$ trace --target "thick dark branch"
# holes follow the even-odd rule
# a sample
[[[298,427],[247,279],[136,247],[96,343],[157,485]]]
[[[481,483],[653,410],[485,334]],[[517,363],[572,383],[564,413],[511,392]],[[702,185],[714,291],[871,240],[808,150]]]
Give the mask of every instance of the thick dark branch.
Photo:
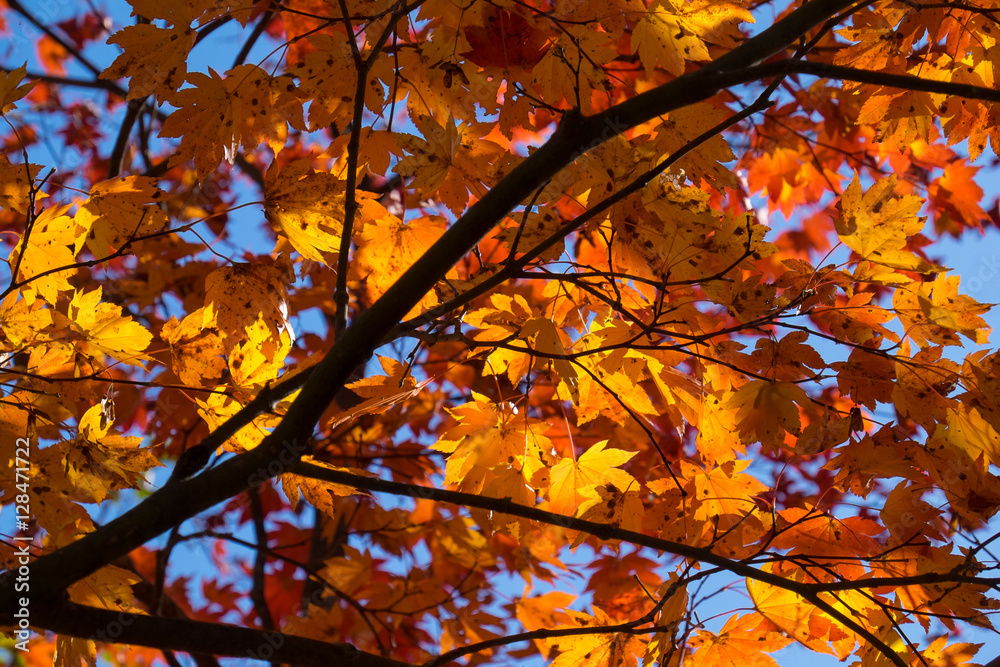
[[[901,91],[916,91],[956,96],[965,98],[991,102],[1000,102],[1000,91],[975,85],[933,80],[907,74],[897,74],[857,69],[825,63],[805,61],[780,61],[760,67],[762,69],[775,68],[779,74],[805,74],[821,77],[876,85]]]
[[[61,634],[107,642],[144,646],[164,650],[266,660],[297,665],[324,667],[331,665],[358,667],[410,667],[409,664],[363,652],[348,644],[330,643],[283,634],[222,624],[215,624],[180,618],[150,616],[94,608],[66,601],[50,605],[32,605],[32,624]],[[11,611],[5,611],[0,620],[5,625],[12,625]]]

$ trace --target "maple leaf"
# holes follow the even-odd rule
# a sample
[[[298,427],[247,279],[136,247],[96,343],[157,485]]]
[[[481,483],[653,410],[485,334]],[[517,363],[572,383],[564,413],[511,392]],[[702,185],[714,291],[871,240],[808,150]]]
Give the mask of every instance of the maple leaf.
[[[542,452],[551,451],[551,444],[543,434],[547,427],[544,422],[519,416],[511,404],[496,406],[484,396],[473,394],[474,401],[449,410],[458,423],[443,433],[433,449],[449,453],[445,479],[446,484],[462,484],[463,490],[471,486],[482,486],[483,478],[468,475],[474,468],[489,469],[502,465],[522,467],[527,459],[539,459]]]
[[[197,173],[203,177],[215,170],[223,159],[233,165],[239,146],[252,151],[264,140],[276,155],[285,145],[289,124],[298,129],[305,130],[302,118],[302,104],[298,99],[294,82],[290,76],[273,77],[256,65],[240,65],[221,76],[210,68],[208,74],[193,72],[187,78],[192,87],[180,90],[171,97],[171,103],[178,107],[164,122],[160,136],[182,138],[177,153],[171,160],[174,165],[193,158]]]
[[[708,467],[735,460],[738,455],[745,453],[745,446],[741,441],[737,427],[736,416],[729,407],[732,399],[732,392],[725,392],[720,396],[706,395],[697,424],[698,429],[697,444],[699,454]]]
[[[445,232],[445,221],[440,218],[426,218],[405,223],[394,216],[386,214],[383,218],[374,220],[364,226],[356,238],[358,249],[352,269],[357,278],[362,280],[370,302],[376,300]],[[433,292],[428,292],[417,306],[413,308],[408,316],[416,315],[422,310],[436,305],[438,301]]]
[[[767,448],[781,447],[785,441],[785,432],[794,436],[799,435],[801,425],[798,406],[807,404],[809,400],[804,390],[796,384],[761,380],[751,380],[733,395],[727,407],[737,411],[736,419],[741,437],[746,442],[759,441]]]
[[[628,633],[600,633],[601,626],[607,624],[608,616],[596,608],[594,617],[577,612],[572,612],[574,622],[568,627],[591,627],[595,629],[595,634],[559,638],[548,641],[550,645],[561,651],[552,663],[552,667],[609,667],[613,665],[627,667],[637,667],[638,658],[645,654],[645,643],[642,638]]]
[[[237,398],[227,395],[221,391],[210,394],[203,400],[197,398],[198,413],[205,421],[211,431],[216,430],[220,425],[224,424],[244,406]],[[247,451],[256,447],[280,421],[280,416],[272,414],[260,416],[251,423],[243,427],[233,436],[227,440],[223,447],[227,451]]]
[[[989,261],[962,284],[944,273],[941,236],[969,239],[1000,214],[982,201],[989,172],[971,161],[1000,139],[1000,45],[989,9],[967,3],[743,3],[730,0],[584,0],[540,5],[377,0],[129,0],[136,24],[110,34],[106,16],[86,3],[64,4],[57,22],[28,6],[0,9],[0,27],[36,57],[40,81],[32,88],[27,67],[0,72],[0,235],[10,276],[0,299],[0,457],[4,516],[30,514],[15,540],[33,536],[31,594],[52,604],[36,618],[27,660],[39,663],[152,663],[184,647],[170,631],[140,649],[134,624],[122,624],[112,649],[50,633],[55,618],[102,626],[98,615],[151,613],[232,625],[260,636],[253,657],[280,662],[296,656],[285,634],[352,646],[362,662],[551,662],[557,665],[775,665],[774,651],[789,643],[868,666],[969,662],[968,629],[987,628],[996,608],[989,544],[1000,512],[1000,354],[980,348],[960,359],[948,349],[987,342]],[[203,524],[173,548],[203,550],[198,582],[158,563],[148,535],[176,532],[198,510]],[[143,481],[150,468],[179,457],[174,477],[154,490]],[[16,576],[0,575],[0,609],[17,608]],[[239,560],[246,531],[261,548],[254,567]],[[18,562],[17,543],[0,540],[2,561]],[[752,610],[730,579],[745,574]],[[707,593],[718,625],[699,612]],[[246,220],[251,205],[262,206],[265,219]]]
[[[492,163],[505,152],[498,144],[487,140],[473,138],[476,128],[468,124],[458,125],[454,117],[449,116],[442,124],[429,116],[420,115],[412,119],[424,138],[406,134],[395,135],[396,143],[409,154],[398,162],[396,170],[403,177],[413,177],[408,186],[420,190],[426,195],[433,193],[455,214],[460,214],[468,204],[470,192],[478,197],[485,193],[485,189],[481,184],[480,165]]]
[[[887,176],[874,184],[867,192],[863,193],[858,176],[856,176],[842,196],[839,206],[841,215],[835,222],[838,234],[843,242],[863,259],[883,266],[926,274],[942,271],[942,267],[932,265],[906,249],[907,239],[923,229],[924,221],[915,215],[923,204],[919,198],[913,196],[893,197],[897,179],[893,175]]]
[[[358,72],[350,49],[346,44],[346,36],[340,35],[336,37],[324,34],[309,35],[308,42],[311,50],[288,71],[299,78],[299,91],[313,101],[309,109],[308,120],[311,128],[327,127],[333,124],[343,123],[352,116],[357,88]],[[386,95],[382,85],[376,76],[370,75],[365,93],[365,103],[368,109],[380,115],[385,103]]]
[[[989,311],[992,305],[980,303],[971,297],[958,293],[960,278],[956,276],[948,276],[941,274],[931,282],[921,283],[896,290],[893,297],[893,307],[905,329],[906,335],[918,345],[925,346],[929,344],[948,345],[960,345],[959,333],[978,344],[987,342],[990,328],[980,316]]]
[[[309,173],[311,160],[304,159],[285,165],[279,172],[275,169],[269,170],[265,178],[265,211],[268,218],[288,239],[295,248],[304,258],[318,262],[327,263],[324,254],[338,252],[340,247],[342,223],[345,214],[343,182],[332,173],[324,172]]]
[[[56,642],[56,649],[53,658],[53,665],[59,667],[79,667],[81,661],[89,667],[98,667],[95,641],[87,639],[80,639],[69,636],[60,635]]]
[[[291,350],[292,340],[286,327],[277,336],[273,335],[272,324],[260,316],[253,324],[244,327],[245,336],[241,341],[234,345],[229,354],[228,365],[235,387],[259,387],[275,379],[285,364],[285,359]]]
[[[63,460],[74,499],[84,502],[100,503],[106,499],[110,491],[129,488],[139,488],[144,473],[151,468],[162,465],[149,450],[141,447],[142,439],[138,437],[124,436],[111,432],[112,424],[107,418],[106,410],[100,403],[89,408],[80,421],[79,434],[76,441],[66,448]]]
[[[19,266],[17,280],[27,282],[21,293],[30,304],[39,297],[48,303],[55,304],[58,299],[58,293],[73,290],[68,278],[75,273],[74,254],[70,248],[75,244],[79,231],[73,219],[64,215],[71,207],[65,205],[45,208],[35,220],[25,248],[23,242],[18,244],[11,253],[9,260],[11,266]]]
[[[344,497],[353,495],[358,492],[352,487],[324,482],[290,473],[286,473],[281,476],[282,489],[288,498],[293,511],[298,504],[301,495],[312,505],[332,517],[336,515],[335,507],[331,498],[335,496]],[[316,460],[310,456],[305,456],[302,460],[333,470],[356,472],[349,469],[336,467]]]
[[[672,75],[679,76],[683,73],[686,60],[703,61],[711,59],[704,40],[713,41],[732,42],[735,24],[744,21],[754,22],[753,16],[740,5],[726,2],[707,2],[685,3],[670,1],[658,1],[638,23],[632,34],[632,51],[638,53],[646,72],[647,77],[651,76],[657,61]]]
[[[15,102],[25,97],[32,89],[36,82],[21,83],[26,75],[27,71],[26,64],[19,68],[12,70],[2,70],[2,76],[0,76],[0,116],[2,116],[16,107]]]
[[[127,364],[141,366],[143,361],[149,358],[143,353],[152,339],[152,334],[144,327],[129,316],[123,316],[121,307],[113,304],[101,301],[102,287],[87,293],[77,291],[69,305],[67,314],[87,345],[95,350]]]
[[[41,169],[41,165],[12,164],[5,154],[0,154],[0,205],[10,210],[22,213],[27,213],[30,206],[30,196],[33,183]],[[45,193],[37,193],[37,197],[43,197]]]
[[[279,267],[246,263],[235,263],[231,266],[218,268],[206,277],[205,288],[205,306],[214,305],[215,325],[221,334],[225,335],[224,344],[228,353],[241,341],[247,338],[246,328],[254,326],[261,317],[267,325],[270,335],[277,339],[283,334],[290,334],[287,289]]]
[[[827,615],[795,593],[757,580],[747,580],[747,589],[758,613],[777,627],[780,631],[797,640],[813,651],[832,654],[842,658],[849,654],[855,644],[855,639],[841,628]]]
[[[32,304],[23,299],[18,299],[18,292],[11,292],[0,303],[0,333],[9,344],[5,344],[3,348],[8,351],[37,340],[39,333],[52,325],[54,321],[52,311],[44,306],[44,302],[36,301]]]
[[[737,664],[752,667],[777,667],[778,663],[772,658],[764,654],[781,649],[791,643],[792,639],[782,636],[776,627],[758,614],[752,613],[743,615],[734,615],[729,618],[719,632],[715,633],[700,629],[690,642],[697,649],[690,664],[700,667],[724,667]]]
[[[162,28],[152,24],[141,24],[125,27],[110,37],[107,43],[120,45],[123,51],[110,66],[101,73],[100,78],[110,80],[126,77],[131,78],[127,100],[143,99],[153,93],[161,100],[168,100],[183,84],[187,76],[187,58],[198,34],[191,26],[192,16],[189,8],[184,3],[158,3],[135,0],[132,4],[135,9],[133,15],[140,14],[148,19],[161,18],[172,24],[170,28]]]
[[[90,196],[77,212],[74,221],[85,233],[86,245],[95,257],[106,257],[119,250],[123,246],[132,243],[135,238],[145,236],[160,230],[167,225],[167,216],[156,204],[165,194],[155,186],[153,178],[130,176],[99,183],[92,188]]]
[[[635,485],[635,479],[625,471],[620,470],[620,466],[635,456],[635,452],[630,452],[614,449],[604,449],[608,441],[602,441],[593,445],[576,460],[564,458],[557,462],[548,472],[550,481],[549,492],[549,504],[550,510],[561,514],[574,515],[584,501],[597,497],[596,488],[600,485],[612,484],[623,491]]]
[[[225,348],[219,332],[214,328],[215,314],[212,305],[193,311],[180,322],[174,316],[162,326],[159,336],[169,345],[173,370],[185,384],[198,386],[219,378],[227,366],[224,356]]]

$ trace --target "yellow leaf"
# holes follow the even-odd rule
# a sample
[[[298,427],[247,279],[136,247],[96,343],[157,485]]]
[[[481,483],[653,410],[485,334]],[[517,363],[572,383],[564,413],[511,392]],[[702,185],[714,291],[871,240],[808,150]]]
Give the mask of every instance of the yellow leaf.
[[[112,565],[106,565],[95,573],[72,585],[68,591],[70,600],[76,603],[96,608],[124,612],[143,613],[135,603],[132,587],[142,581],[140,577],[125,569]]]
[[[670,112],[668,117],[656,128],[656,148],[668,155],[672,155],[691,141],[723,120],[725,115],[720,109],[709,104],[700,103]],[[722,136],[716,135],[684,155],[670,173],[681,171],[695,184],[703,179],[711,183],[716,187],[737,187],[738,182],[736,176],[723,164],[736,159],[731,148]],[[649,19],[647,15],[640,23]]]
[[[267,322],[262,318],[258,318],[253,324],[245,327],[245,340],[234,346],[229,355],[229,367],[235,386],[250,388],[259,387],[277,378],[291,349],[292,341],[287,331],[282,330],[278,336],[273,335]]]
[[[66,635],[57,635],[56,640],[56,646],[53,658],[53,667],[80,667],[81,660],[88,667],[98,667],[95,642],[87,639],[80,639]]]
[[[173,371],[184,384],[195,386],[201,386],[220,377],[227,366],[222,338],[215,327],[215,317],[213,305],[208,305],[187,315],[181,323],[174,316],[162,326],[159,336],[169,345]]]
[[[351,269],[359,280],[363,280],[368,299],[372,302],[382,296],[395,282],[445,231],[446,223],[444,219],[436,217],[422,218],[405,223],[393,215],[366,224],[356,239],[358,249]],[[438,300],[432,290],[405,317],[411,317],[437,304]]]
[[[245,263],[234,263],[233,265],[220,267],[207,276],[205,282],[205,305],[214,304],[217,328],[225,336],[224,344],[228,353],[240,342],[247,339],[246,327],[252,327],[261,316],[267,324],[271,334],[276,340],[283,332],[292,333],[288,317],[287,290],[281,270],[275,265],[268,265]]]
[[[37,301],[32,304],[23,299],[18,299],[18,292],[10,292],[0,304],[0,334],[10,342],[13,346],[1,345],[0,349],[9,351],[13,348],[18,348],[31,341],[37,340],[40,333],[53,324],[52,311],[43,307],[43,303]]]
[[[265,140],[275,154],[285,145],[289,123],[297,129],[305,130],[302,118],[302,104],[297,95],[294,80],[288,75],[273,77],[257,65],[241,65],[221,76],[209,67],[209,74],[194,72],[187,77],[192,87],[180,90],[171,97],[171,103],[178,107],[163,123],[160,136],[182,138],[177,153],[171,160],[172,166],[193,158],[198,175],[203,177],[214,171],[223,159],[233,165],[240,144],[247,151],[253,151]]]
[[[50,304],[56,304],[59,292],[73,290],[67,278],[76,274],[75,257],[71,248],[75,243],[78,233],[78,227],[71,217],[62,215],[71,207],[65,205],[46,208],[37,217],[30,233],[27,247],[23,249],[23,238],[11,253],[8,264],[12,267],[18,264],[18,255],[23,253],[19,265],[17,281],[30,281],[21,288],[23,297],[30,305],[38,296]],[[69,267],[58,271],[61,267]]]
[[[101,301],[102,287],[96,289],[88,293],[80,291],[75,294],[68,308],[68,315],[81,330],[87,343],[103,353],[127,364],[141,366],[143,361],[148,358],[143,352],[152,340],[152,334],[129,316],[122,316],[122,307]]]
[[[118,45],[124,50],[109,67],[100,75],[100,79],[111,80],[126,77],[131,78],[127,100],[142,99],[154,93],[160,101],[168,100],[183,84],[187,75],[187,58],[198,34],[191,26],[191,12],[185,3],[165,3],[133,2],[134,14],[139,13],[149,19],[158,18],[166,19],[173,26],[165,29],[149,23],[127,26],[109,38],[108,43]],[[139,7],[149,5],[145,10]],[[152,14],[145,13],[152,10]]]
[[[152,178],[139,176],[130,176],[97,183],[91,190],[90,198],[79,208],[74,220],[86,233],[86,245],[96,258],[103,258],[109,256],[136,237],[144,236],[162,229],[168,225],[167,215],[156,204],[163,199],[164,193],[156,187]]]
[[[980,316],[990,310],[991,304],[983,304],[968,296],[958,294],[960,277],[937,275],[935,281],[918,283],[897,289],[893,296],[893,306],[898,315],[907,336],[922,347],[929,344],[946,345],[961,345],[960,334],[981,345],[987,343],[991,329]]]
[[[551,355],[566,355],[567,351],[559,331],[552,320],[542,317],[530,319],[524,326],[521,332],[521,336],[531,338],[534,350]],[[576,402],[579,402],[578,381],[577,373],[573,363],[566,359],[555,358],[549,361],[559,376],[560,382],[566,386]]]
[[[221,449],[226,451],[237,452],[247,451],[256,447],[281,420],[281,416],[274,414],[265,414],[256,418],[253,422],[242,428],[232,437],[228,439]],[[208,395],[204,400],[196,399],[199,414],[205,420],[210,432],[215,430],[245,406],[238,400],[219,391]]]
[[[756,503],[753,497],[766,491],[766,487],[751,475],[743,472],[749,465],[750,461],[731,461],[706,471],[697,471],[692,474],[684,473],[694,484],[695,496],[700,503],[693,514],[695,521],[707,522],[727,517],[739,520],[756,510]],[[692,466],[684,464],[685,470]]]
[[[12,164],[4,153],[0,153],[0,206],[19,213],[26,214],[31,206],[29,197],[32,183],[41,169],[41,165],[29,164]],[[36,193],[37,198],[45,197],[44,193]]]
[[[344,186],[341,180],[329,172],[309,172],[311,160],[307,158],[287,164],[279,171],[272,167],[265,176],[265,212],[269,221],[279,229],[304,258],[329,265],[325,253],[335,253],[339,251],[344,217]]]
[[[841,240],[864,260],[883,266],[925,274],[943,270],[943,268],[929,263],[905,248],[909,237],[921,232],[925,220],[916,216],[923,203],[919,197],[909,195],[898,197],[893,195],[896,183],[895,175],[888,176],[878,181],[867,192],[862,193],[859,177],[855,174],[854,179],[844,193],[839,204],[841,215],[835,222],[836,230]]]
[[[588,634],[555,638],[547,641],[550,646],[558,648],[560,654],[551,663],[551,667],[636,667],[639,657],[645,654],[645,639],[631,633],[601,632],[601,628],[609,622],[608,616],[595,609],[597,616],[593,617],[577,612],[571,612],[577,621],[569,627],[588,627],[594,630],[594,634]]]
[[[542,433],[548,429],[548,424],[519,414],[510,403],[494,404],[486,397],[473,393],[474,401],[448,411],[459,423],[443,434],[433,449],[449,453],[446,469],[445,484],[463,484],[461,489],[470,492],[481,492],[485,480],[482,471],[501,465],[510,465],[520,469],[526,458],[540,458],[552,448],[551,442]],[[481,469],[475,477],[466,478],[475,469]]]
[[[311,101],[309,111],[309,126],[313,129],[328,127],[332,124],[344,130],[354,115],[354,101],[357,90],[357,71],[350,49],[345,46],[344,37],[336,38],[330,35],[318,34],[308,36],[308,43],[312,47],[302,60],[289,69],[289,73],[298,77],[300,91]],[[368,109],[377,114],[381,114],[386,98],[384,89],[377,77],[369,75],[368,84],[365,94],[365,102]]]
[[[636,452],[628,452],[617,449],[605,449],[607,440],[594,444],[575,461],[568,457],[562,459],[550,470],[549,511],[574,516],[583,501],[597,497],[596,486],[612,483],[620,490],[624,491],[636,485],[636,479],[618,467],[635,456]]]
[[[685,61],[705,61],[711,59],[705,42],[721,45],[732,45],[739,34],[737,27],[743,21],[753,22],[753,17],[748,10],[738,3],[714,0],[689,2],[678,0],[662,0],[652,5],[633,30],[631,38],[631,51],[638,54],[648,77],[652,77],[656,61],[668,72],[676,77],[684,73]]]
[[[289,473],[281,474],[282,489],[289,499],[293,510],[297,507],[301,492],[302,497],[316,508],[331,517],[335,517],[335,509],[332,497],[345,497],[364,493],[352,487],[318,480]],[[369,473],[348,468],[340,468],[315,459],[310,456],[305,456],[302,460],[306,462],[332,470],[364,474]]]
[[[710,56],[704,43],[695,35],[685,34],[680,17],[670,2],[656,2],[636,25],[631,36],[631,48],[633,53],[637,53],[644,67],[647,77],[652,77],[657,62],[668,72],[676,77],[684,74],[685,60],[700,61],[710,60]]]
[[[797,404],[806,405],[810,402],[807,394],[799,385],[785,382],[773,382],[765,380],[751,380],[737,391],[732,397],[727,407],[738,411],[736,417],[741,437],[746,445],[757,439],[765,448],[776,448],[784,445],[786,432],[794,436],[799,435],[801,423]]]
[[[421,191],[425,196],[434,193],[455,215],[462,214],[468,202],[470,190],[477,196],[481,196],[486,192],[481,182],[485,172],[484,166],[495,162],[504,152],[498,144],[473,137],[474,127],[467,124],[458,125],[453,117],[449,116],[442,126],[431,116],[418,115],[413,120],[421,135],[395,134],[397,144],[409,154],[400,160],[395,170],[403,177],[414,176],[407,186]]]
[[[10,71],[0,70],[0,116],[13,109],[16,108],[15,102],[26,96],[34,86],[36,82],[21,83],[26,75],[26,64],[18,68]]]
[[[779,663],[765,654],[781,649],[794,641],[781,635],[775,626],[755,612],[740,616],[735,614],[727,620],[725,624],[717,634],[706,630],[699,630],[690,643],[697,649],[691,661],[686,660],[685,665],[690,663],[691,667],[727,667],[731,665],[738,665],[748,667],[777,667]]]
[[[697,447],[700,455],[707,466],[719,465],[736,459],[737,455],[745,454],[745,446],[739,438],[735,413],[729,407],[732,397],[732,392],[725,392],[718,396],[710,394],[705,395],[701,413],[698,423]]]
[[[747,579],[747,589],[758,612],[783,632],[797,640],[813,651],[824,653],[834,653],[827,644],[828,639],[845,639],[846,633],[837,626],[831,618],[816,608],[794,592],[752,579]],[[775,568],[766,566],[764,570],[772,570]],[[852,637],[850,646],[853,650],[854,642]]]
[[[110,491],[131,488],[138,488],[144,480],[143,474],[148,470],[161,465],[148,448],[142,448],[142,438],[134,436],[122,436],[111,431],[112,423],[107,420],[104,407],[99,403],[89,408],[80,421],[78,438],[73,442],[67,443],[63,460],[67,478],[72,486],[72,497],[82,502],[101,503]]]
[[[596,496],[588,499],[581,505],[577,513],[580,518],[591,522],[608,524],[614,527],[635,532],[641,531],[645,510],[641,493],[635,483],[626,489],[620,489],[611,483],[595,487]],[[575,548],[584,541],[589,539],[594,545],[598,540],[583,533],[578,533],[570,547]]]

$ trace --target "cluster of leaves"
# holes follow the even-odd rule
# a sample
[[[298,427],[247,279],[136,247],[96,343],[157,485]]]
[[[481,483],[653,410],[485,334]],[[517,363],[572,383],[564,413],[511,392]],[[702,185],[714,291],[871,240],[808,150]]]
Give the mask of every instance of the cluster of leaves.
[[[1000,507],[1000,354],[987,351],[986,311],[932,255],[935,238],[979,233],[989,221],[970,159],[1000,145],[997,8],[985,1],[816,0],[788,5],[744,1],[356,0],[129,0],[135,24],[122,28],[88,4],[52,22],[6,0],[3,30],[37,29],[32,69],[9,62],[0,79],[0,237],[9,277],[0,296],[0,457],[5,461],[0,502],[31,509],[31,664],[109,661],[126,666],[240,655],[292,664],[482,664],[537,657],[566,666],[776,664],[769,654],[792,643],[866,666],[965,665],[979,648],[960,639],[999,606],[990,521]],[[13,633],[19,545],[1,542],[0,621]],[[195,66],[194,48],[235,26],[243,42],[235,58],[215,48],[207,72]],[[195,582],[175,572],[183,545],[206,546],[216,569]],[[738,586],[748,597],[715,626],[701,612],[718,587]],[[108,500],[122,515],[99,526],[96,511]],[[964,360],[946,349],[974,343]]]

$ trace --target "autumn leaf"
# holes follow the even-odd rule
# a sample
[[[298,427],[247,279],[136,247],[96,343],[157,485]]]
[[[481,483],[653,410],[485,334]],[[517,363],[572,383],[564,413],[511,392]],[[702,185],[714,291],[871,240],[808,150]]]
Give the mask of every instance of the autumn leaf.
[[[19,68],[12,70],[3,70],[2,79],[0,82],[0,117],[16,107],[15,102],[25,97],[31,90],[34,86],[36,82],[21,83],[26,75],[27,71],[25,64]]]
[[[87,201],[79,209],[73,221],[86,233],[86,246],[95,257],[108,257],[136,239],[162,230],[167,224],[166,214],[156,206],[164,193],[156,187],[152,178],[130,176],[124,178],[101,182],[94,186]]]
[[[613,449],[604,449],[608,441],[603,441],[593,445],[576,460],[564,458],[556,463],[548,473],[550,477],[549,504],[551,511],[562,514],[574,515],[584,501],[596,497],[596,488],[600,485],[612,484],[623,491],[636,484],[635,479],[625,471],[621,470],[620,466],[632,458],[636,453]]]
[[[74,295],[68,309],[68,315],[87,346],[97,352],[105,354],[126,364],[140,366],[147,357],[143,352],[152,340],[152,334],[144,327],[129,316],[123,316],[121,307],[101,301],[102,287],[88,293],[80,291]]]
[[[451,428],[444,432],[433,449],[449,453],[445,479],[445,484],[458,484],[464,482],[463,489],[470,484],[482,487],[482,479],[467,474],[475,469],[489,469],[501,465],[510,465],[521,468],[528,459],[537,459],[552,448],[544,433],[547,429],[543,422],[519,416],[514,405],[496,406],[484,396],[474,395],[474,400],[450,411],[457,423]]]
[[[205,421],[210,431],[214,431],[240,410],[244,406],[238,399],[228,395],[221,388],[216,391],[207,395],[205,399],[196,399],[198,413]],[[264,415],[238,430],[235,435],[229,438],[223,446],[224,451],[247,451],[257,447],[268,434],[270,430],[280,422],[280,418],[276,415]]]
[[[17,279],[25,283],[22,293],[30,304],[38,297],[53,305],[58,301],[58,293],[73,290],[68,278],[76,272],[74,254],[71,249],[79,235],[79,229],[72,218],[65,215],[70,206],[51,206],[41,212],[35,220],[25,248],[24,239],[11,253],[9,259],[10,265],[19,267]]]
[[[164,121],[160,136],[182,138],[177,153],[171,161],[178,164],[193,158],[197,172],[203,177],[214,171],[223,159],[233,165],[239,146],[252,151],[265,141],[275,154],[285,146],[289,124],[298,129],[303,129],[302,106],[295,93],[295,84],[290,76],[273,77],[256,65],[240,65],[221,76],[211,68],[208,74],[193,72],[186,78],[193,87],[180,90],[171,97],[171,103],[179,108]]]
[[[2,348],[6,351],[10,351],[28,343],[37,340],[39,333],[52,325],[54,321],[52,311],[44,306],[43,302],[37,301],[30,305],[25,299],[18,299],[17,292],[11,292],[0,303],[0,333],[7,342]]]
[[[713,41],[732,42],[734,25],[743,21],[753,21],[753,16],[739,5],[732,3],[714,2],[680,3],[671,1],[667,2],[657,2],[637,25],[632,35],[632,51],[638,53],[646,72],[647,77],[651,76],[657,61],[666,71],[677,77],[683,73],[685,60],[702,61],[711,59],[704,40]]]
[[[34,165],[12,164],[5,154],[0,154],[0,205],[10,210],[22,213],[27,213],[30,207],[30,199],[31,189],[35,179],[41,170],[41,165]],[[45,197],[44,193],[38,193],[37,197]]]
[[[401,175],[414,177],[409,186],[428,194],[434,193],[457,215],[464,210],[469,199],[470,192],[478,197],[485,191],[476,176],[469,177],[480,172],[479,165],[490,164],[503,154],[501,147],[493,142],[477,138],[474,133],[477,128],[467,125],[459,125],[452,116],[441,122],[429,116],[418,116],[412,120],[424,138],[403,134],[396,135],[396,143],[410,155],[401,159],[396,169]]]
[[[990,310],[990,305],[980,303],[971,297],[958,293],[960,279],[956,276],[939,275],[934,281],[916,284],[896,291],[893,300],[893,306],[905,328],[906,335],[917,344],[923,346],[930,344],[947,345],[960,345],[959,333],[979,344],[987,342],[990,328],[980,316]]]
[[[282,334],[291,335],[291,327],[288,318],[287,289],[280,269],[275,266],[238,263],[228,267],[220,267],[207,276],[205,286],[205,306],[213,305],[216,327],[224,336],[224,344],[228,353],[242,340],[247,340],[246,327],[253,327],[260,317],[266,323],[269,334],[277,340]]]
[[[11,532],[0,543],[0,624],[12,628],[30,574],[31,637],[15,631],[4,646],[34,665],[150,665],[198,649],[198,663],[253,658],[276,664],[318,664],[346,649],[357,663],[664,667],[778,664],[793,641],[805,665],[815,653],[869,667],[969,664],[997,610],[995,541],[1000,514],[1000,355],[987,347],[997,266],[989,244],[1000,220],[984,152],[1000,148],[1000,45],[991,8],[977,3],[736,2],[729,0],[580,0],[544,4],[385,0],[118,0],[61,4],[56,18],[32,3],[0,2],[0,32],[34,63],[0,72],[0,240],[7,272],[0,280],[0,498]],[[983,260],[960,276],[943,266],[963,253]],[[197,553],[197,577],[179,567]]]
[[[698,630],[691,643],[698,649],[694,654],[692,664],[698,667],[722,667],[738,664],[750,667],[777,667],[778,663],[765,653],[771,653],[788,645],[792,640],[782,635],[775,626],[758,614],[750,613],[742,616],[734,615],[729,618],[719,632],[715,633],[705,630]]]
[[[344,497],[358,493],[354,488],[336,484],[327,483],[289,473],[281,475],[282,489],[288,498],[293,509],[298,505],[300,495],[313,506],[332,517],[336,515],[335,508],[331,500],[333,496]],[[319,462],[315,463],[332,470],[347,470]],[[306,457],[307,461],[313,462],[312,457]]]
[[[856,174],[854,179],[843,195],[839,206],[841,217],[835,221],[838,234],[843,242],[863,259],[883,266],[925,274],[941,271],[941,267],[933,265],[906,249],[907,239],[923,229],[924,221],[915,216],[921,206],[919,198],[913,196],[893,197],[897,179],[891,175],[880,180],[863,194],[859,180]],[[890,280],[909,282],[901,276]]]
[[[406,223],[394,216],[374,220],[365,226],[357,237],[358,249],[352,269],[359,280],[362,280],[369,300],[373,301],[379,297],[445,232],[445,221],[439,218],[424,219]],[[438,300],[432,292],[422,298],[421,303],[413,308],[410,314],[415,316],[420,310],[435,306]]]
[[[265,183],[265,211],[269,219],[304,258],[318,262],[327,263],[323,253],[339,252],[344,212],[343,182],[332,173],[324,172],[309,173],[310,160],[304,159],[287,165],[278,172],[268,171]]]
[[[639,637],[626,633],[602,633],[599,628],[608,621],[607,615],[596,609],[597,615],[593,617],[579,613],[573,613],[573,624],[569,627],[594,627],[596,634],[566,637],[549,640],[549,644],[561,651],[552,663],[552,667],[567,667],[571,666],[590,667],[603,667],[613,665],[628,667],[637,667],[638,658],[645,654],[645,642]]]
[[[180,323],[174,316],[164,324],[159,335],[169,345],[173,369],[182,382],[189,385],[202,385],[217,380],[227,367],[224,356],[225,350],[220,334],[215,328],[215,313],[211,305],[188,314]]]
[[[164,5],[136,0],[133,4],[134,10],[133,15],[140,14],[148,19],[161,18],[170,23],[172,27],[164,28],[149,23],[127,26],[110,37],[107,43],[119,45],[123,51],[117,58],[101,75],[101,79],[112,80],[125,77],[131,78],[127,100],[142,99],[154,93],[161,102],[170,99],[183,84],[187,76],[187,59],[197,37],[197,32],[191,28],[192,16],[188,5]]]
[[[64,462],[68,480],[72,485],[74,498],[83,502],[102,503],[111,491],[130,488],[138,488],[144,480],[144,473],[151,468],[162,465],[148,448],[142,447],[142,438],[120,435],[112,430],[113,423],[108,420],[105,408],[100,404],[95,404],[81,418],[77,440],[65,449]]]
[[[763,380],[752,380],[737,391],[730,400],[727,407],[737,411],[736,418],[741,437],[745,443],[759,440],[767,449],[780,447],[785,443],[786,433],[796,437],[800,433],[801,423],[799,415],[799,406],[807,404],[809,399],[804,390],[796,384]]]

